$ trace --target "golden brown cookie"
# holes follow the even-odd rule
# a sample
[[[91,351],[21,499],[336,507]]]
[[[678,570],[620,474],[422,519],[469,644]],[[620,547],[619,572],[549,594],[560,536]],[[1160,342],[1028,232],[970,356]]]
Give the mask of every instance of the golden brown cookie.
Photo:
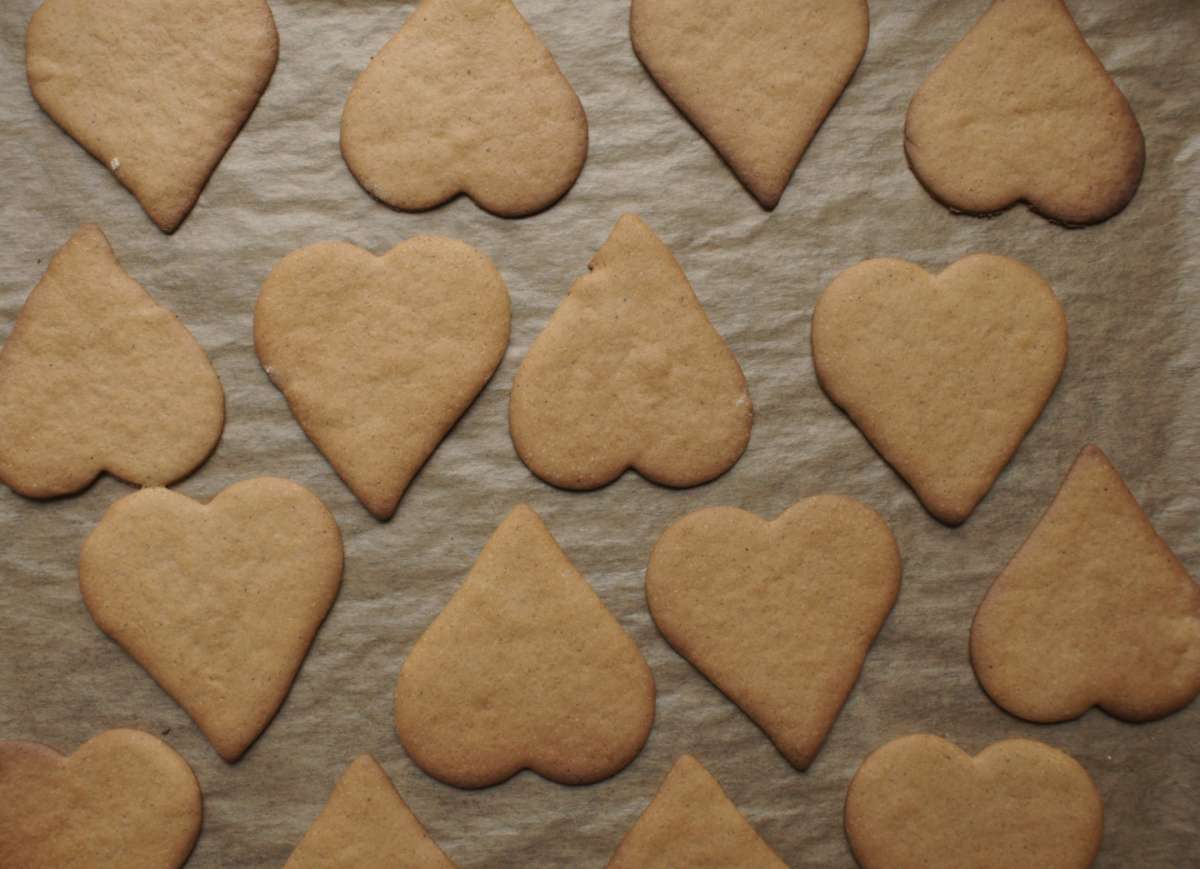
[[[271,78],[278,56],[278,36],[267,0],[48,0],[32,16],[27,33],[27,75],[33,95],[50,117],[115,175],[165,233],[174,231],[191,210],[209,178],[253,110]]]
[[[61,248],[26,301],[0,354],[0,481],[29,497],[51,497],[78,492],[105,471],[136,485],[168,485],[188,475],[208,457],[219,440],[224,423],[224,393],[219,380],[203,349],[175,315],[159,304],[121,268],[100,228],[86,224]]]
[[[1023,200],[1044,216],[1066,224],[1091,224],[1107,219],[1125,207],[1139,186],[1145,158],[1144,138],[1129,104],[1080,33],[1063,0],[995,0],[986,13],[923,83],[910,105],[905,126],[905,151],[915,175],[934,197],[952,209],[977,214],[995,213]]]
[[[655,689],[652,674],[640,651],[567,558],[536,513],[523,504],[515,508],[492,535],[461,587],[411,650],[400,673],[395,694],[395,720],[398,736],[413,761],[430,775],[457,787],[474,788],[500,783],[525,768],[559,783],[580,784],[605,779],[622,769],[642,750],[654,718]]]
[[[1104,811],[1096,787],[1086,770],[1069,755],[1035,740],[1011,739],[994,743],[973,758],[945,740],[933,735],[915,735],[894,740],[869,755],[850,784],[845,807],[845,827],[851,847],[862,869],[993,869],[1018,866],[1042,869],[1087,869],[1100,849]]]
[[[1094,445],[1082,450],[1046,513],[989,590],[976,615],[971,634],[971,659],[979,682],[996,703],[1020,718],[1045,723],[1073,719],[1094,705],[1125,720],[1142,721],[1162,717],[1189,704],[1200,692],[1200,588],[1157,533],[1107,457]]]
[[[932,515],[949,524],[963,523],[991,487],[1050,398],[1066,363],[1068,338],[1066,316],[1048,284],[1033,269],[1006,257],[982,254],[964,257],[936,276],[897,258],[864,261],[840,274],[817,301],[812,322],[813,363],[821,386],[912,488]]]
[[[856,681],[868,651],[894,603],[900,587],[901,561],[896,542],[884,519],[865,505],[844,496],[820,496],[800,501],[770,523],[747,511],[729,507],[708,508],[689,514],[666,530],[654,546],[646,576],[647,601],[656,624],[670,644],[748,714],[796,768],[805,769],[812,761]]]
[[[0,742],[0,865],[9,869],[175,869],[185,864],[200,831],[202,816],[201,792],[193,772],[183,758],[158,738],[135,730],[117,729],[98,734],[67,757],[40,743]]]
[[[509,298],[506,285],[488,258],[462,242],[424,235],[404,242],[379,258],[349,243],[314,244],[288,255],[274,269],[262,287],[255,313],[255,346],[263,366],[284,395],[301,426],[364,505],[379,519],[390,518],[410,481],[487,382],[503,357],[509,338]]]
[[[855,71],[868,45],[869,14],[866,0],[632,0],[630,26],[635,53],[663,91],[705,137],[764,208],[774,209],[808,146]]]
[[[436,845],[397,792],[384,770],[369,754],[358,756],[337,783],[325,807],[291,855],[283,869],[452,869],[455,865]]]
[[[608,869],[786,869],[786,865],[753,828],[730,800],[719,784],[695,758],[684,754],[678,759],[649,806],[622,841],[608,865]]]
[[[594,489],[612,482],[630,467],[654,482],[673,487],[696,486],[723,474],[740,458],[749,440],[753,414],[745,378],[735,356],[711,324],[673,254],[640,218],[626,214],[589,264],[590,273],[576,281],[519,368],[512,387],[509,418],[511,434],[519,456],[534,473],[551,484],[570,489]]]
[[[351,172],[368,192],[390,206],[407,211],[430,209],[464,192],[483,209],[503,217],[521,217],[551,206],[571,188],[583,168],[588,146],[587,121],[581,103],[549,52],[509,0],[422,0],[393,38],[377,54],[356,81],[345,106],[341,124],[341,150]]]
[[[339,590],[342,567],[341,535],[331,514],[309,490],[287,480],[263,477],[244,481],[227,488],[206,505],[165,489],[146,489],[113,503],[83,545],[80,562],[80,585],[84,602],[99,627],[119,644],[188,712],[224,760],[235,762],[266,727],[282,703],[316,632]]]

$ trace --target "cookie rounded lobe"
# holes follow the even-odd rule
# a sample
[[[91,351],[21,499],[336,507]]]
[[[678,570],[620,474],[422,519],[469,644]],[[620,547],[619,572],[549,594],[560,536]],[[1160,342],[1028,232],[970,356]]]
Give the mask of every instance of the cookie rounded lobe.
[[[86,866],[90,869],[174,869],[185,863],[201,830],[202,799],[198,781],[186,761],[160,739],[135,730],[117,729],[96,735],[67,757],[42,744],[21,742],[0,742],[0,865],[37,869],[61,869],[65,866]]]
[[[524,217],[554,205],[575,183],[586,159],[588,144],[587,119],[580,101],[549,52],[509,0],[422,0],[392,39],[375,56],[353,86],[341,118],[341,149],[348,168],[367,191],[388,205],[405,211],[427,211],[464,192],[483,209],[502,217]]]

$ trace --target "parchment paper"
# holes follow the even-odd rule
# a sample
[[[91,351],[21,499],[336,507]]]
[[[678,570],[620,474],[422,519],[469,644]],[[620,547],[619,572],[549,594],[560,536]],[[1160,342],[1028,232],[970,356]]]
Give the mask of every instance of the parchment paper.
[[[438,842],[462,867],[601,867],[645,807],[677,755],[690,751],[706,765],[769,843],[794,867],[852,867],[840,820],[846,784],[868,751],[911,732],[941,733],[973,753],[1004,736],[1036,737],[1075,755],[1098,782],[1107,813],[1100,867],[1194,867],[1200,847],[1200,703],[1155,724],[1131,726],[1097,711],[1057,727],[1021,723],[992,704],[976,684],[966,653],[971,617],[990,583],[1034,525],[1080,447],[1101,444],[1191,574],[1200,573],[1200,309],[1197,305],[1200,135],[1200,6],[1191,0],[1071,0],[1081,28],[1132,103],[1148,140],[1146,176],[1128,210],[1099,227],[1067,231],[1019,207],[991,220],[952,215],[923,192],[904,162],[901,131],[908,100],[933,66],[984,11],[988,0],[873,0],[871,42],[863,64],[807,154],[775,213],[763,212],[644,72],[629,47],[627,1],[517,0],[581,97],[590,121],[591,151],[580,182],[558,206],[529,220],[503,221],[462,199],[423,215],[397,213],[371,199],[354,181],[338,153],[339,112],[356,75],[403,22],[412,5],[390,0],[271,0],[283,44],[277,72],[261,103],[177,235],[162,236],[118,183],[37,108],[24,81],[24,30],[38,0],[5,0],[0,11],[0,339],[53,254],[84,220],[102,224],[126,270],[183,319],[212,357],[226,389],[228,424],[216,455],[177,490],[205,501],[236,480],[263,474],[285,475],[313,489],[335,513],[347,545],[344,586],[277,718],[239,764],[223,763],[182,710],[91,621],[79,597],[78,548],[106,507],[132,489],[106,476],[81,496],[37,504],[0,488],[0,738],[40,740],[66,752],[105,728],[129,726],[160,734],[195,768],[205,795],[205,824],[190,867],[280,866],[317,814],[351,758],[371,751]],[[517,502],[530,502],[648,658],[658,683],[657,722],[644,752],[620,775],[592,787],[562,787],[528,772],[481,792],[458,791],[424,775],[408,759],[392,731],[392,687],[407,650],[448,600],[500,519]],[[307,440],[257,362],[251,342],[252,310],[261,282],[280,257],[307,243],[342,238],[379,253],[415,233],[445,233],[485,250],[506,278],[513,300],[512,345],[492,382],[414,482],[390,523],[372,520]],[[809,354],[809,317],[816,298],[836,273],[869,256],[902,256],[936,270],[975,250],[1011,255],[1032,265],[1054,285],[1071,321],[1070,363],[1047,409],[976,514],[957,531],[938,524],[816,385]],[[890,521],[904,553],[903,592],[822,752],[807,773],[795,772],[754,725],[660,638],[644,606],[643,573],[652,543],[671,522],[704,505],[736,505],[772,518],[800,497],[827,491],[856,496]],[[514,454],[505,419],[510,383],[526,350],[622,212],[638,211],[672,248],[747,374],[757,413],[750,449],[729,475],[687,492],[661,489],[631,473],[602,491],[571,495],[534,479]]]

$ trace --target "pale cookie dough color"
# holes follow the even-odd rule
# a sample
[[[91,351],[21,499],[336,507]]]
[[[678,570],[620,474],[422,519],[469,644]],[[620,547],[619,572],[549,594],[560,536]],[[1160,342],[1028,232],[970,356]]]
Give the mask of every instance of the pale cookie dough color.
[[[798,502],[771,523],[743,510],[729,507],[706,508],[690,514],[669,527],[654,547],[646,577],[647,600],[654,620],[670,644],[738,705],[763,729],[793,766],[803,770],[811,763],[858,677],[868,650],[894,603],[900,587],[901,559],[893,534],[878,513],[850,498],[820,495]]]
[[[867,260],[841,273],[817,300],[812,321],[812,359],[822,389],[844,410],[884,458],[907,481],[930,513],[947,524],[963,523],[992,486],[1049,400],[1066,364],[1068,337],[1066,317],[1050,286],[1031,268],[1006,257],[981,254],[963,258],[936,276],[900,259]]]
[[[677,761],[647,809],[622,841],[608,865],[608,869],[786,869],[786,865],[758,834],[727,796],[721,786],[699,762],[689,755],[683,755]]]
[[[278,56],[278,36],[267,0],[46,0],[32,17],[27,32],[27,75],[33,95],[48,115],[117,177],[164,232],[173,232],[191,210],[209,178],[253,110],[271,78]]]
[[[745,378],[734,354],[709,321],[678,263],[664,244],[640,218],[626,214],[589,264],[590,274],[577,280],[541,335],[536,339],[513,381],[509,415],[510,429],[518,455],[537,476],[561,488],[584,490],[602,487],[631,467],[650,480],[670,487],[690,487],[712,480],[732,467],[744,452],[750,436],[753,414]]]
[[[1025,867],[1041,869],[1088,869],[1100,849],[1104,810],[1096,787],[1086,770],[1069,755],[1035,740],[1012,739],[994,743],[973,758],[942,738],[930,735],[915,735],[894,740],[868,756],[851,782],[845,806],[845,828],[853,853],[862,869],[996,869],[1000,867]]]
[[[356,81],[345,105],[341,125],[341,148],[348,167],[366,190],[388,205],[406,211],[426,210],[464,193],[482,208],[500,216],[520,218],[551,206],[571,188],[582,170],[588,147],[587,121],[580,101],[549,52],[509,0],[422,0],[395,36],[377,54]]]
[[[412,760],[427,773],[453,786],[472,788],[498,784],[525,768],[564,785],[590,783],[615,775],[635,757],[647,739],[654,717],[655,689],[651,671],[636,646],[559,547],[536,513],[524,505],[516,507],[496,530],[458,591],[413,647],[402,668],[395,691],[395,719],[398,736]]]
[[[1157,533],[1109,460],[1098,448],[1089,445],[1079,455],[1046,513],[992,586],[976,614],[970,644],[972,663],[981,685],[998,705],[1023,719],[1043,723],[1071,720],[1095,705],[1124,720],[1143,721],[1160,718],[1189,704],[1200,692],[1200,588]]]
[[[54,497],[83,490],[103,471],[136,485],[168,485],[188,475],[208,457],[219,440],[224,423],[224,394],[220,381],[203,349],[174,315],[158,303],[121,268],[100,228],[88,225],[81,228],[53,258],[43,278],[30,293],[0,353],[0,481],[28,497]]]
[[[634,52],[667,96],[710,142],[763,208],[774,209],[808,146],[855,71],[868,45],[869,15],[866,0],[632,0],[630,24]]]
[[[0,865],[12,869],[176,869],[185,863],[201,830],[202,797],[196,778],[185,760],[160,739],[138,731],[119,729],[100,733],[67,757],[38,743],[0,742]]]
[[[905,151],[915,175],[933,196],[953,210],[990,215],[1023,200],[1043,216],[1072,226],[1104,221],[1124,208],[1138,188],[1145,159],[1144,137],[1128,102],[1086,42],[1062,0],[995,0],[987,12],[923,83],[910,105],[905,126]]]
[[[503,357],[509,338],[510,312],[508,290],[489,258],[460,241],[424,236],[405,241],[379,257],[348,243],[315,244],[290,254],[276,266],[263,285],[255,311],[255,346],[265,370],[284,394],[300,425],[363,504],[380,520],[391,517],[410,481],[485,385]]]
[[[435,844],[397,792],[384,770],[370,755],[360,755],[351,765],[336,785],[324,809],[291,855],[284,869],[454,869],[455,865]]]
[[[146,489],[121,499],[111,506],[84,543],[80,561],[80,585],[84,603],[98,626],[126,650],[190,715],[224,760],[235,762],[266,727],[284,700],[314,636],[341,586],[342,538],[333,517],[313,494],[292,481],[263,477],[232,485],[206,505],[165,489]]]

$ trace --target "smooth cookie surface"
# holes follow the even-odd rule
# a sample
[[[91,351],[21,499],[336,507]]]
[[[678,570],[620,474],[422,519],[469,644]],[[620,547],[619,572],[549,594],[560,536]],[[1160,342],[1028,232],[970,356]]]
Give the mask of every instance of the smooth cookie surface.
[[[693,757],[685,755],[678,759],[649,806],[622,841],[608,865],[608,869],[756,869],[785,869],[786,865],[753,828],[728,797],[714,777]]]
[[[921,86],[910,105],[905,126],[905,150],[913,172],[934,197],[953,209],[980,214],[995,213],[1023,200],[1044,216],[1070,225],[1100,222],[1123,209],[1138,188],[1145,160],[1144,138],[1130,105],[1082,36],[1063,0],[995,0],[990,8]]]
[[[841,273],[819,298],[812,319],[812,359],[822,389],[845,411],[885,459],[904,477],[929,511],[944,523],[963,523],[991,487],[1050,398],[1066,363],[1068,339],[1066,316],[1049,285],[1034,270],[1010,258],[978,253],[960,260],[936,276],[897,258],[868,260]]]
[[[581,172],[588,148],[587,120],[580,101],[549,52],[509,0],[422,0],[393,39],[383,47],[356,81],[345,106],[341,124],[342,153],[352,173],[373,196],[400,210],[429,210],[464,192],[482,208],[501,216],[517,217],[535,213],[553,204],[569,190]]]
[[[845,808],[845,827],[853,853],[862,869],[992,869],[1017,866],[1044,869],[1087,869],[1099,851],[1103,826],[1103,808],[1096,787],[1086,770],[1069,755],[1037,741],[1018,739],[995,742],[973,758],[942,737],[915,735],[893,740],[868,756],[850,783]]]
[[[173,232],[191,210],[209,178],[253,110],[271,77],[278,57],[278,36],[267,0],[46,0],[34,15],[27,31],[27,74],[32,93],[50,117],[116,176],[163,231]]]
[[[536,513],[524,505],[515,508],[492,535],[461,587],[413,647],[403,665],[395,691],[395,730],[412,760],[431,776],[458,787],[482,787],[502,782],[524,768],[559,783],[592,783],[617,773],[635,757],[647,739],[654,717],[655,689],[651,671],[636,646],[559,547]]]
[[[1132,722],[1155,719],[1188,705],[1200,692],[1200,588],[1155,530],[1107,457],[1094,445],[1082,450],[1046,513],[989,590],[976,615],[971,634],[971,658],[980,683],[995,702],[1013,714],[1035,722],[1055,722],[1076,718],[1093,705]]]
[[[583,490],[603,487],[631,467],[651,481],[673,487],[695,486],[719,476],[737,462],[749,441],[753,415],[745,377],[731,349],[714,329],[672,253],[640,218],[625,214],[589,264],[590,273],[576,281],[523,362],[513,382],[509,416],[511,434],[519,456],[535,474],[555,486]]]
[[[284,394],[301,426],[364,505],[379,519],[389,519],[412,478],[490,378],[508,345],[510,316],[508,290],[489,258],[460,241],[424,235],[398,244],[381,258],[348,243],[315,244],[290,254],[276,266],[263,285],[255,311],[255,347],[265,370]]]
[[[0,866],[16,869],[175,869],[185,864],[201,829],[202,801],[198,782],[185,760],[160,739],[135,730],[119,729],[100,733],[67,757],[44,745],[25,742],[0,742]]]
[[[85,224],[53,257],[43,278],[30,293],[0,354],[0,480],[22,495],[43,498],[78,492],[104,471],[138,486],[168,485],[188,475],[208,457],[219,440],[224,424],[224,392],[207,354],[174,314],[158,303],[122,269],[100,228]]]
[[[804,769],[811,763],[855,682],[869,648],[899,593],[901,563],[896,541],[880,515],[850,497],[818,496],[798,502],[771,523],[747,511],[729,507],[707,508],[690,514],[669,527],[654,547],[646,576],[647,601],[656,624],[673,647],[710,679],[763,729],[793,766]]]
[[[632,0],[630,23],[632,43],[640,60],[664,92],[709,141],[764,209],[774,209],[807,147],[852,76],[867,47],[870,14],[864,0]]]
[[[99,627],[125,649],[193,719],[223,759],[235,762],[268,725],[283,701],[317,631],[338,592],[342,569],[342,537],[332,516],[315,495],[292,481],[263,477],[236,483],[206,505],[165,489],[146,489],[122,499],[111,506],[84,543],[80,560],[80,587],[85,605]]]

